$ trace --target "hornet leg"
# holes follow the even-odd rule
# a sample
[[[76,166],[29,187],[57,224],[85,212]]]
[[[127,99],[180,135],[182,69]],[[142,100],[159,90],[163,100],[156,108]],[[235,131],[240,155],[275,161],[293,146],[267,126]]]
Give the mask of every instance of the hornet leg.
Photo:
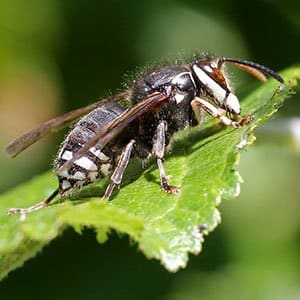
[[[159,170],[160,174],[161,184],[162,187],[165,192],[175,194],[179,193],[179,189],[174,186],[169,185],[168,181],[168,177],[166,174],[162,161],[164,157],[165,145],[165,133],[167,129],[167,126],[165,121],[161,121],[158,126],[156,131],[156,135],[154,140],[153,147],[152,151],[157,158],[157,163]]]
[[[196,115],[199,114],[199,108],[203,108],[208,114],[215,118],[217,118],[221,120],[223,124],[227,126],[231,126],[235,128],[239,128],[241,127],[250,121],[250,117],[246,116],[239,122],[233,120],[224,115],[224,114],[213,105],[207,101],[198,97],[195,97],[195,98],[191,103],[193,109]]]
[[[106,189],[103,199],[109,199],[115,187],[120,185],[126,168],[130,159],[132,150],[135,143],[135,140],[131,140],[126,146],[122,152],[117,164],[117,165],[110,179],[110,182]]]
[[[29,213],[36,211],[48,205],[56,196],[59,192],[59,189],[57,189],[47,198],[44,200],[32,206],[25,208],[12,208],[8,210],[7,215],[10,216],[16,213],[20,213],[22,217],[25,217],[26,214]]]

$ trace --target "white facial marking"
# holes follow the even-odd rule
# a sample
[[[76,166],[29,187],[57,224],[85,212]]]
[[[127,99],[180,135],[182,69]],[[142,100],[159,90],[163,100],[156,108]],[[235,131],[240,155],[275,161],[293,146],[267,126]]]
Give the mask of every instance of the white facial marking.
[[[204,72],[201,68],[196,65],[193,65],[193,69],[200,81],[206,86],[210,89],[213,94],[213,95],[219,102],[223,102],[226,96],[226,91],[216,82]]]
[[[219,60],[217,59],[215,59],[211,61],[210,64],[213,68],[218,68],[219,62]]]
[[[227,98],[226,101],[226,103],[229,109],[235,113],[238,114],[240,114],[240,104],[238,98],[232,93],[230,93]]]
[[[111,166],[110,164],[102,164],[100,168],[102,173],[105,175],[107,175],[109,173]]]
[[[211,67],[207,65],[205,65],[204,68],[207,72],[212,73],[213,71]]]
[[[67,151],[64,151],[61,157],[63,159],[67,161],[72,159],[73,155],[74,154],[70,151],[66,150]]]
[[[83,157],[80,158],[73,163],[87,170],[93,171],[97,171],[97,166],[88,158],[83,156]]]
[[[78,171],[76,172],[75,173],[75,174],[71,176],[72,179],[81,180],[87,179],[86,178],[86,177],[84,173],[79,171]]]

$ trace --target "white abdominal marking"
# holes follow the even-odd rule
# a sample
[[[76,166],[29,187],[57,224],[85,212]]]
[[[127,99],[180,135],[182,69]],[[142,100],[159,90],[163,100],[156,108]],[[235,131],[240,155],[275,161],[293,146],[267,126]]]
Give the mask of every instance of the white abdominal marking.
[[[87,176],[92,182],[96,180],[98,175],[98,172],[94,171],[90,171]]]
[[[73,156],[73,153],[71,151],[65,150],[62,155],[61,158],[67,161],[71,160]]]
[[[83,168],[86,170],[91,171],[97,171],[97,167],[94,163],[93,161],[92,161],[88,158],[83,156],[83,157],[80,158],[74,162],[74,164]]]
[[[67,180],[63,180],[61,186],[63,190],[66,190],[70,188],[71,186],[70,182]]]
[[[95,155],[95,156],[99,157],[100,151],[101,150],[94,148],[96,147],[91,147],[89,151]]]
[[[103,175],[107,175],[109,173],[111,166],[112,165],[108,163],[106,164],[102,164],[100,168],[101,171]]]
[[[98,149],[94,148],[96,147],[91,147],[89,151],[99,158],[100,160],[105,161],[109,160],[109,157],[107,156],[102,152]]]
[[[85,174],[83,172],[77,171],[78,172],[74,172],[76,173],[69,178],[71,178],[77,180],[85,180],[86,178]]]

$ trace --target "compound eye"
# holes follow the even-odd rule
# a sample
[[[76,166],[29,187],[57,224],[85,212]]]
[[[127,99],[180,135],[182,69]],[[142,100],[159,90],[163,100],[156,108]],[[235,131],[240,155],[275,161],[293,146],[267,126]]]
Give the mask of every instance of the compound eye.
[[[210,63],[205,63],[207,64],[202,64],[201,66],[209,76],[215,80],[219,85],[225,89],[229,88],[225,77],[224,74],[219,66],[214,65],[216,64]]]

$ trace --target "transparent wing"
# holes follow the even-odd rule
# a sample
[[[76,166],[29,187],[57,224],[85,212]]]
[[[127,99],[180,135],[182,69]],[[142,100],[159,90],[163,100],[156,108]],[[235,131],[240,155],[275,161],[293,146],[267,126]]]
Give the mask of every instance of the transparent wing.
[[[77,160],[81,157],[92,147],[96,147],[101,150],[109,142],[114,138],[123,130],[133,121],[160,103],[168,99],[167,95],[157,92],[150,95],[142,101],[137,104],[131,108],[125,111],[118,117],[102,129],[91,139],[78,151],[76,153],[71,160],[67,161],[64,165],[61,166],[60,171],[66,170]]]
[[[85,107],[77,109],[62,115],[50,120],[18,137],[14,140],[6,147],[6,151],[10,156],[14,157],[39,140],[45,136],[59,131],[66,127],[72,123],[77,120],[82,116],[99,107],[109,102],[116,102],[124,100],[129,97],[127,92],[123,92],[116,95],[103,100],[101,100]]]

